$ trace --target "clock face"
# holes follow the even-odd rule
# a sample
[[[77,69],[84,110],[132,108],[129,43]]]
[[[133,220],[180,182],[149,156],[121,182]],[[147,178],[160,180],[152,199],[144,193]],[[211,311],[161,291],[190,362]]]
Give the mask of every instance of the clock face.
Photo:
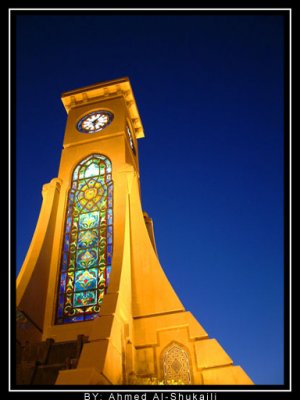
[[[77,127],[78,130],[83,133],[94,133],[104,129],[107,126],[111,123],[113,119],[113,115],[111,112],[105,111],[96,111],[86,115],[78,122]]]
[[[135,149],[133,140],[131,132],[128,126],[129,125],[126,125],[126,129],[129,141],[130,146],[134,154],[135,154]]]

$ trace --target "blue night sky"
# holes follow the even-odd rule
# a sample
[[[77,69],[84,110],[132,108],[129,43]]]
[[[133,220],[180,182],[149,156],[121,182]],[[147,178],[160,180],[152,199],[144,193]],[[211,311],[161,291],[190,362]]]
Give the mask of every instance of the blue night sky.
[[[75,15],[25,14],[17,16],[16,33],[16,80],[17,96],[16,141],[17,273],[21,267],[32,237],[40,210],[42,185],[57,176],[67,115],[60,100],[61,92],[125,76],[130,79],[144,127],[146,137],[139,141],[143,209],[153,218],[159,257],[165,272],[186,309],[191,311],[212,338],[216,338],[237,365],[241,365],[256,384],[283,384],[283,108],[284,48],[283,43],[284,21],[281,15],[222,14],[130,15],[85,15],[81,12]]]

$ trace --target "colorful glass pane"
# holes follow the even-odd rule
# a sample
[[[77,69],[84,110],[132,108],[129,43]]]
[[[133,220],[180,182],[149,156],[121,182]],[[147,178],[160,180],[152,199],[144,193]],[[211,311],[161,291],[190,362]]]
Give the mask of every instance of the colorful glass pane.
[[[112,210],[110,209],[108,209],[107,214],[107,224],[110,225],[112,224]]]
[[[107,264],[111,264],[112,256],[112,247],[113,246],[109,245],[107,247]]]
[[[108,226],[107,231],[107,242],[108,244],[112,244],[112,226]]]
[[[85,316],[85,320],[92,320],[96,318],[98,316],[94,314],[89,314]]]
[[[68,259],[68,255],[67,253],[63,253],[62,264],[62,271],[65,271],[67,267]]]
[[[61,276],[60,292],[64,292],[65,291],[66,281],[66,273],[63,273]]]
[[[64,320],[64,323],[72,322],[76,322],[83,321],[84,318],[82,314],[81,316],[78,316],[67,318]]]
[[[60,317],[61,318],[63,314],[64,299],[64,295],[62,293],[59,297],[58,308],[58,317]]]
[[[98,265],[98,248],[93,248],[84,250],[79,250],[77,251],[76,262],[76,268],[79,269],[84,269],[88,268],[95,267]]]
[[[70,217],[67,218],[66,227],[66,232],[69,232],[71,228],[72,220],[72,218]]]
[[[86,213],[79,216],[79,229],[88,229],[95,228],[99,226],[99,212],[98,211],[94,212]]]
[[[106,282],[108,286],[110,280],[111,266],[107,266],[106,269]]]
[[[91,247],[97,245],[98,241],[98,231],[95,229],[91,230],[88,230],[79,232],[78,241],[78,247],[81,248]]]
[[[84,291],[82,292],[75,292],[74,295],[74,307],[79,307],[93,305],[97,303],[97,292],[95,291]]]
[[[69,248],[70,237],[67,233],[67,235],[65,235],[64,250],[66,252],[68,252]]]
[[[97,269],[95,268],[96,269],[81,270],[76,272],[75,275],[75,286],[74,291],[79,291],[91,289],[96,289],[97,287]]]
[[[91,163],[87,168],[85,172],[85,178],[93,176],[95,176],[99,175],[99,166],[95,163]]]
[[[112,169],[110,160],[102,155],[95,154],[88,157],[77,165],[73,174],[68,200],[64,239],[61,263],[61,270],[58,288],[56,324],[93,320],[99,314],[104,295],[107,291],[111,267],[112,255],[113,231],[112,223],[113,217],[112,209],[113,199]]]

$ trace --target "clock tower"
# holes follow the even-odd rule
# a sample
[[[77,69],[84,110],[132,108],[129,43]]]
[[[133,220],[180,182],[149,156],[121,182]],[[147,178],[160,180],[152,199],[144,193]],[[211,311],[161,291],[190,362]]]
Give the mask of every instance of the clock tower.
[[[159,384],[253,384],[241,367],[236,366],[217,341],[211,338],[190,312],[186,311],[167,278],[158,260],[152,220],[142,208],[140,194],[138,139],[145,137],[142,124],[129,80],[124,78],[72,90],[62,95],[62,101],[68,115],[58,176],[42,187],[43,201],[35,232],[17,281],[17,384],[72,385]]]

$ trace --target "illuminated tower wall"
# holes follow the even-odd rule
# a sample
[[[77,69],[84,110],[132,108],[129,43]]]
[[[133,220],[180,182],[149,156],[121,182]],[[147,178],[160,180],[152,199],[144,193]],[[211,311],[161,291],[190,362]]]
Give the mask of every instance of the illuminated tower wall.
[[[63,93],[62,100],[68,116],[58,176],[42,187],[43,203],[32,241],[17,281],[17,384],[105,384],[167,383],[202,384],[253,384],[241,367],[235,366],[230,358],[215,339],[211,339],[190,312],[186,311],[163,271],[157,256],[152,220],[141,208],[138,149],[137,140],[144,137],[143,128],[129,80],[124,78]]]

